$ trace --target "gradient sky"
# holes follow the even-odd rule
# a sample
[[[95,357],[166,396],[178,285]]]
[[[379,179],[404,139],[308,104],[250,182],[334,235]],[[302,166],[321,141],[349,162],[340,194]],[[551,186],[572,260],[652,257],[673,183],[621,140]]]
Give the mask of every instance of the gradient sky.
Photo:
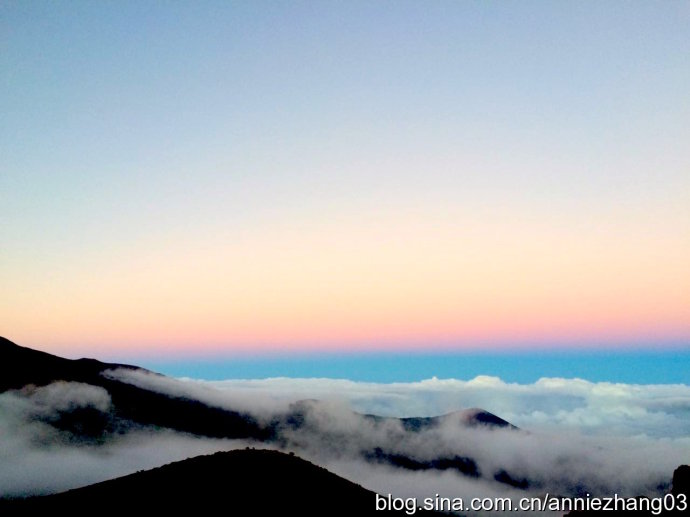
[[[78,2],[4,1],[0,7],[0,334],[22,344],[69,355],[199,354],[310,351],[618,347],[666,348],[690,343],[690,2],[663,2]]]

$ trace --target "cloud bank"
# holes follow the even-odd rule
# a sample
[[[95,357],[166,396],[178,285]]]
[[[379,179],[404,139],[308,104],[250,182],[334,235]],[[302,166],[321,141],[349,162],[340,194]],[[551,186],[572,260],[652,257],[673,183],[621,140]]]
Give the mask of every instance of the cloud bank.
[[[97,410],[106,416],[111,407],[110,397],[104,388],[74,382],[57,382],[44,387],[30,387],[20,390],[0,393],[0,496],[15,496],[53,493],[117,477],[200,454],[207,454],[222,450],[246,447],[246,443],[235,440],[217,440],[192,436],[167,430],[157,430],[131,426],[97,441],[75,437],[72,431],[58,428],[54,424],[61,414],[87,409]]]
[[[574,495],[582,490],[603,495],[655,495],[666,488],[674,468],[690,461],[690,387],[683,385],[639,385],[595,383],[574,379],[542,379],[532,384],[511,384],[492,377],[478,377],[469,381],[431,379],[414,383],[379,384],[326,379],[278,379],[211,382],[169,378],[134,370],[107,371],[108,377],[172,396],[199,400],[206,405],[248,412],[265,425],[275,425],[281,439],[268,443],[212,439],[166,430],[123,426],[99,441],[76,441],[64,438],[72,432],[54,426],[59,415],[86,409],[108,415],[111,411],[111,400],[105,389],[78,383],[62,383],[0,394],[0,495],[52,492],[95,482],[199,454],[250,446],[282,448],[296,453],[370,489],[403,497],[428,497],[437,494],[449,497],[520,496],[543,493]],[[369,419],[366,413],[388,417],[437,416],[470,407],[481,407],[519,426],[520,430],[465,425],[462,413],[455,413],[418,432],[410,432],[398,418]],[[455,468],[438,468],[439,459],[472,466],[463,473]],[[408,466],[403,468],[398,458],[404,458]]]
[[[118,370],[113,376],[138,386],[196,398],[220,407],[242,409],[250,411],[273,411],[287,403],[310,398],[346,404],[359,413],[396,417],[434,416],[472,407],[480,407],[526,429],[561,432],[567,429],[590,435],[643,436],[658,438],[681,438],[690,435],[690,386],[679,384],[657,385],[641,385],[601,382],[595,383],[580,379],[543,378],[532,384],[507,383],[496,377],[480,376],[468,381],[434,378],[418,382],[382,384],[333,379],[301,379],[281,378],[250,380],[203,381],[152,376],[140,371]]]

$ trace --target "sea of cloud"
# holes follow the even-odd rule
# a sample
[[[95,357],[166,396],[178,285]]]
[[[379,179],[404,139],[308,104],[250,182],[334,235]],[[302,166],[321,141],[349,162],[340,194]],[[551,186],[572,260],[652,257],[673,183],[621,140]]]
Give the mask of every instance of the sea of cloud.
[[[479,407],[495,414],[524,429],[562,431],[567,429],[586,434],[598,435],[647,436],[659,438],[678,438],[690,436],[690,386],[681,384],[661,385],[640,385],[600,382],[595,383],[580,379],[543,378],[532,384],[507,383],[496,377],[479,376],[469,381],[434,378],[418,382],[381,384],[328,379],[296,379],[282,378],[259,380],[238,380],[207,382],[184,379],[190,385],[211,386],[232,396],[238,404],[245,398],[273,401],[312,398],[345,402],[358,412],[397,417],[434,416],[466,408]]]
[[[643,385],[588,381],[580,379],[542,378],[531,384],[507,383],[496,377],[480,376],[468,381],[436,378],[411,383],[374,383],[335,379],[306,379],[278,378],[255,380],[204,381],[191,379],[177,379],[155,375],[139,370],[120,370],[109,375],[141,387],[181,396],[190,396],[220,407],[270,414],[290,402],[307,399],[315,399],[343,404],[360,413],[394,417],[436,416],[467,408],[478,407],[495,414],[524,429],[560,432],[567,430],[589,435],[618,436],[644,436],[661,439],[676,439],[690,436],[690,386],[682,384]]]
[[[467,381],[435,378],[419,382],[383,384],[327,379],[298,379],[234,380],[215,382],[170,378],[135,370],[108,371],[109,377],[176,397],[195,398],[210,406],[248,412],[264,423],[289,410],[291,404],[308,399],[322,402],[301,404],[306,426],[284,430],[282,446],[372,490],[404,497],[427,497],[439,494],[449,497],[523,496],[527,493],[494,481],[493,474],[502,469],[533,484],[528,494],[548,492],[572,495],[573,486],[607,495],[614,492],[624,495],[655,494],[667,487],[674,468],[690,461],[690,387],[685,385],[642,385],[593,383],[577,379],[542,379],[532,384],[506,383],[495,377],[480,377]],[[69,443],[61,437],[65,434],[50,425],[51,414],[82,407],[108,412],[112,401],[104,388],[62,381],[45,387],[0,393],[0,495],[48,493],[80,486],[200,454],[259,445],[247,441],[211,439],[168,430],[154,430],[135,426],[100,443]],[[452,417],[422,433],[406,433],[397,419],[378,421],[363,417],[364,413],[390,417],[434,416],[478,406],[516,424],[520,430],[467,427]],[[483,476],[474,479],[452,471],[413,471],[365,461],[361,453],[378,447],[421,461],[454,455],[472,457]]]
[[[268,417],[294,401],[316,399],[324,402],[311,410],[312,427],[298,430],[292,443],[304,455],[357,482],[371,478],[371,489],[384,489],[377,480],[389,478],[352,459],[358,451],[383,443],[394,444],[395,451],[423,460],[442,455],[467,455],[476,460],[483,472],[493,473],[501,469],[537,482],[542,490],[562,493],[578,486],[604,493],[653,494],[658,485],[668,482],[673,469],[681,463],[690,463],[690,387],[685,385],[637,385],[599,382],[594,383],[579,379],[543,378],[532,384],[507,383],[496,377],[481,376],[468,381],[435,378],[419,382],[382,384],[329,379],[296,379],[234,380],[209,382],[189,379],[173,379],[136,371],[121,370],[111,375],[141,387],[202,400],[210,405],[249,411]],[[400,417],[441,415],[472,407],[481,407],[520,427],[521,432],[467,428],[449,420],[438,428],[418,435],[401,434],[390,427],[373,425],[360,414]],[[443,491],[438,475],[401,472],[399,468],[392,477],[396,479],[412,477],[414,482],[400,484],[392,481],[387,485],[418,496],[420,492]],[[451,479],[449,487],[470,483],[474,494],[478,482],[444,474],[440,477]],[[484,491],[493,491],[497,487],[484,483]]]

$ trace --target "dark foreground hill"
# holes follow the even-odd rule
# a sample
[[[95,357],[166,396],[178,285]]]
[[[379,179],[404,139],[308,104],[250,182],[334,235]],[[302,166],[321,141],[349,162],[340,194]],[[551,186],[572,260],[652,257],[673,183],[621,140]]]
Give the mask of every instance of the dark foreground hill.
[[[96,515],[103,512],[142,515],[145,511],[159,514],[190,512],[194,515],[276,516],[281,515],[317,516],[330,515],[365,516],[382,515],[376,508],[376,494],[296,456],[274,451],[249,449],[217,453],[213,455],[196,457],[157,468],[54,495],[7,501],[0,500],[0,515]],[[405,512],[384,512],[382,514],[405,515]],[[423,515],[439,515],[427,512],[417,512]]]

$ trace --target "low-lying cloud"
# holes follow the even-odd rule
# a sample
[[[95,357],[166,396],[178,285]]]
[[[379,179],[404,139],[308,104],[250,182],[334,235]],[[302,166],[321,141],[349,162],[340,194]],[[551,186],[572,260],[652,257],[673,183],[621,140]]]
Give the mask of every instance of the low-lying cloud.
[[[102,388],[76,383],[61,383],[0,394],[0,494],[46,493],[87,484],[195,455],[248,446],[274,447],[290,450],[372,490],[404,497],[428,497],[437,494],[448,497],[521,496],[546,492],[573,496],[580,489],[603,495],[655,495],[666,488],[675,467],[690,460],[690,387],[683,385],[636,385],[588,382],[576,379],[542,379],[532,384],[511,384],[492,377],[479,377],[469,381],[432,379],[414,383],[379,384],[327,379],[277,379],[210,382],[169,378],[135,370],[107,371],[107,377],[172,396],[198,400],[207,405],[249,413],[264,425],[275,425],[280,439],[267,443],[212,439],[166,430],[155,430],[134,425],[97,443],[77,444],[59,439],[65,433],[50,424],[55,414],[85,407],[108,414],[112,406],[107,392]],[[398,418],[442,415],[470,407],[481,407],[517,425],[521,430],[464,425],[462,415],[452,415],[419,432],[410,432]],[[471,462],[476,465],[476,475],[439,467],[439,459]],[[415,468],[402,468],[396,458],[402,458]],[[373,419],[367,413],[391,418]]]
[[[395,417],[435,416],[471,407],[480,407],[525,429],[561,432],[567,429],[590,435],[643,436],[658,438],[679,438],[690,436],[690,386],[680,384],[658,385],[641,385],[601,382],[595,383],[580,379],[543,378],[532,384],[507,383],[496,377],[480,376],[468,381],[434,378],[418,382],[385,384],[333,379],[302,379],[280,378],[252,380],[203,381],[188,379],[176,379],[154,375],[141,371],[119,370],[108,375],[144,388],[200,399],[211,405],[260,413],[273,412],[288,403],[306,399],[316,399],[346,405],[358,413]]]
[[[254,409],[265,415],[303,399],[319,399],[321,404],[308,404],[308,425],[285,433],[293,447],[322,464],[345,464],[359,452],[386,444],[391,451],[422,460],[459,455],[474,458],[485,477],[492,478],[495,473],[504,470],[514,476],[529,479],[533,486],[561,493],[577,486],[611,492],[634,494],[652,494],[659,484],[669,481],[672,471],[681,461],[690,462],[690,387],[683,385],[636,385],[612,383],[594,383],[578,379],[543,378],[532,384],[507,383],[497,378],[481,376],[469,381],[431,379],[419,382],[383,384],[327,379],[299,379],[233,380],[213,382],[168,379],[138,371],[121,371],[109,374],[142,387],[195,398],[220,407]],[[377,425],[360,415],[369,414],[392,417],[433,416],[450,413],[469,407],[481,407],[520,427],[521,433],[503,429],[468,428],[451,419],[424,433],[403,433],[397,420]],[[359,473],[350,478],[366,477]]]
[[[167,430],[156,430],[133,425],[126,430],[115,433],[100,441],[73,439],[72,434],[54,426],[55,420],[63,413],[83,409],[91,409],[106,414],[111,408],[111,400],[106,390],[100,387],[74,382],[57,382],[44,387],[29,387],[19,390],[0,393],[0,496],[16,496],[53,493],[117,477],[197,455],[244,447],[249,444],[238,440],[221,440],[199,437]]]

